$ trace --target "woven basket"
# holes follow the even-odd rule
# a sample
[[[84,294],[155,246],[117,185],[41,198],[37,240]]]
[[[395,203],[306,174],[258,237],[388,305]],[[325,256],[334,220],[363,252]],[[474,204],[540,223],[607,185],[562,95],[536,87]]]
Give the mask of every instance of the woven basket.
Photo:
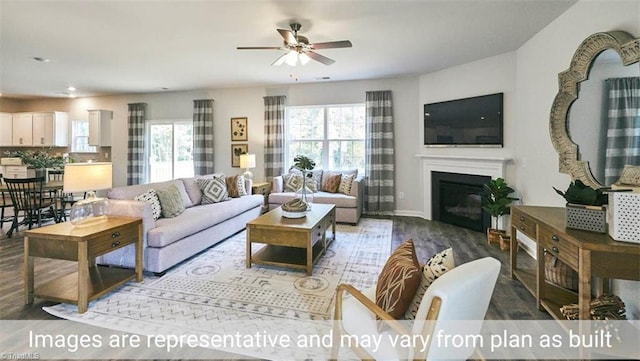
[[[576,271],[560,260],[551,254],[545,251],[544,255],[545,265],[545,277],[548,282],[569,290],[578,291],[578,275]]]

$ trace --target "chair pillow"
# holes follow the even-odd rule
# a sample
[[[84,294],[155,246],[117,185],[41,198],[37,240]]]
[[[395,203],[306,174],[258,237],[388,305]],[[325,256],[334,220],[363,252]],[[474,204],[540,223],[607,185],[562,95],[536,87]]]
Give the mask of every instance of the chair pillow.
[[[354,178],[355,179],[356,175],[354,174],[346,175],[344,173],[341,177],[341,179],[339,187],[339,192],[348,195],[350,194],[353,182]]]
[[[247,195],[245,188],[245,180],[243,175],[236,175],[230,176],[225,178],[228,196],[234,198],[242,197]]]
[[[384,266],[378,278],[378,282],[376,288],[376,304],[379,306],[395,319],[401,319],[411,302],[421,281],[420,267],[412,240],[407,240],[398,247],[391,255]]]
[[[419,285],[411,303],[406,311],[403,318],[409,320],[414,320],[420,306],[422,299],[428,288],[436,279],[455,267],[455,262],[452,247],[433,255],[422,268],[422,276]]]
[[[154,220],[159,219],[162,214],[162,210],[161,206],[160,201],[156,192],[154,189],[150,189],[145,192],[135,197],[134,200],[139,201],[148,202],[151,207]]]
[[[342,177],[341,173],[334,173],[330,172],[325,174],[322,181],[322,185],[321,190],[325,192],[334,193],[338,192]]]
[[[202,199],[201,204],[208,204],[221,202],[229,199],[228,192],[226,186],[226,180],[224,175],[214,175],[213,178],[203,178],[195,179],[198,185],[202,192]]]
[[[168,218],[172,218],[177,216],[184,212],[185,208],[182,197],[179,190],[175,184],[170,184],[167,188],[155,190],[160,203],[162,210],[162,216]]]

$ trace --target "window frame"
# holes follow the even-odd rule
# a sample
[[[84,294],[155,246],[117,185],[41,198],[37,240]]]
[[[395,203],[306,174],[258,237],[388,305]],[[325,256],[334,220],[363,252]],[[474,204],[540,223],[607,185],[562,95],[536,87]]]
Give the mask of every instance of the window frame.
[[[98,153],[98,147],[93,145],[88,144],[89,135],[75,135],[76,124],[82,123],[86,124],[88,134],[89,130],[89,120],[71,120],[71,143],[69,147],[70,149],[69,153],[80,153],[93,154]],[[76,149],[77,142],[76,138],[87,137],[87,143],[88,149],[84,150],[85,149]]]
[[[291,142],[322,142],[322,160],[315,166],[318,168],[329,169],[329,156],[329,146],[331,142],[353,141],[366,143],[366,130],[362,138],[329,138],[329,129],[328,125],[329,119],[329,109],[334,108],[355,108],[360,107],[365,111],[365,103],[351,103],[347,104],[329,104],[311,105],[285,106],[285,121],[284,127],[285,141],[284,150],[285,158],[284,162],[285,166],[285,170],[290,168],[293,164],[293,158],[288,156],[291,148],[290,145]],[[288,135],[292,134],[290,130],[291,126],[289,119],[291,111],[297,109],[319,109],[323,109],[323,139],[293,139]],[[366,163],[363,169],[357,169],[364,174]],[[367,155],[363,153],[363,158]]]

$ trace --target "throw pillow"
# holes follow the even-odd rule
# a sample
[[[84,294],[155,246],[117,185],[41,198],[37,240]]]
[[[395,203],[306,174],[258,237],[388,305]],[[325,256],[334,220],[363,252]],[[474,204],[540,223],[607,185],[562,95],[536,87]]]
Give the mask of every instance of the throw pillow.
[[[197,183],[202,192],[202,199],[201,204],[209,204],[229,200],[228,192],[226,186],[226,180],[224,175],[214,175],[213,178],[205,179],[201,178],[196,180]]]
[[[452,247],[433,255],[422,268],[422,275],[420,283],[411,303],[404,315],[404,318],[408,320],[414,320],[417,313],[422,299],[428,288],[436,279],[455,267],[455,264]]]
[[[414,245],[412,240],[407,240],[396,249],[389,258],[383,268],[378,278],[378,282],[376,288],[376,304],[396,319],[401,319],[403,316],[415,294],[421,280],[420,269],[415,250]]]
[[[284,191],[287,192],[297,192],[302,186],[302,176],[297,174],[284,174],[283,177]]]
[[[155,190],[154,189],[150,189],[145,192],[135,197],[134,200],[139,201],[148,202],[151,207],[154,220],[156,220],[160,218],[162,210],[161,206],[160,201]]]
[[[166,188],[156,190],[157,195],[162,209],[162,213],[163,217],[170,218],[174,217],[182,213],[185,209],[182,197],[177,187],[173,183]]]
[[[236,175],[230,176],[225,178],[227,190],[229,197],[236,198],[241,197],[247,195],[244,184],[245,180],[243,175]]]
[[[352,185],[356,175],[354,174],[346,175],[342,174],[341,179],[339,187],[339,192],[344,194],[349,195],[351,191]]]
[[[333,193],[337,193],[338,192],[341,181],[342,176],[341,173],[326,173],[322,181],[322,185],[321,190],[325,192]]]

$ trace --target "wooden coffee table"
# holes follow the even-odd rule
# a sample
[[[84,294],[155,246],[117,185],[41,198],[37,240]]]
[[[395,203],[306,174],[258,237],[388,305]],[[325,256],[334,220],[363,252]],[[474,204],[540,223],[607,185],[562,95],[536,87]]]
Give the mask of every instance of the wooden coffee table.
[[[246,267],[250,268],[252,263],[283,267],[287,267],[306,270],[306,275],[312,275],[312,267],[319,257],[325,253],[327,246],[336,239],[335,222],[335,205],[319,204],[313,204],[306,217],[293,219],[283,217],[281,206],[247,223],[246,240]],[[252,243],[261,243],[266,245],[253,254],[252,249]],[[326,232],[331,225],[332,229],[332,239],[327,239]]]

